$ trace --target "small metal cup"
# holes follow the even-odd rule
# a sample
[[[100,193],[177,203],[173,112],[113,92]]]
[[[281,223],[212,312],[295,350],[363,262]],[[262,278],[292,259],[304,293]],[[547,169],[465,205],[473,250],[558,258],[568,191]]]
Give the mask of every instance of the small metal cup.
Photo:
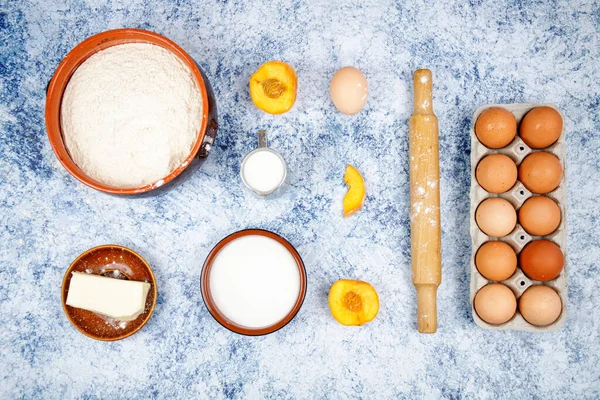
[[[243,158],[240,169],[240,175],[243,182],[246,187],[254,192],[260,196],[267,196],[269,195],[282,186],[286,179],[287,175],[287,167],[285,161],[280,153],[268,147],[268,143],[266,130],[258,130],[258,147],[250,152]],[[271,190],[267,191],[263,191],[255,189],[248,183],[244,174],[244,171],[247,160],[254,154],[258,152],[264,152],[262,151],[270,152],[275,155],[281,160],[283,167],[283,175],[281,180],[277,186]]]

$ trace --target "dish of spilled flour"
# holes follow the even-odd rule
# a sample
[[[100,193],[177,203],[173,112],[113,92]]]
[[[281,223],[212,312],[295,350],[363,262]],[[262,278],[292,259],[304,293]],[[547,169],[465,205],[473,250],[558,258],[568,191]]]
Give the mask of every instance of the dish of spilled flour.
[[[184,162],[189,155],[199,135],[202,122],[203,100],[199,87],[191,71],[177,56],[160,46],[143,43],[131,43],[110,47],[91,56],[74,72],[66,87],[61,105],[61,126],[65,144],[75,164],[92,178],[106,185],[119,188],[135,188],[158,183]]]

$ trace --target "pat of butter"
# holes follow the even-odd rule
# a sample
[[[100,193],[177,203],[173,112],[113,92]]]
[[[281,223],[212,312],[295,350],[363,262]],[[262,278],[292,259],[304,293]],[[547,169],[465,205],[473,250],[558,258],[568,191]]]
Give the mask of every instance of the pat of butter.
[[[146,282],[142,282],[123,280],[85,273],[73,272],[69,287],[66,304],[70,306],[87,310],[94,312],[119,320],[130,321],[135,319],[144,311],[147,295],[150,288],[150,284]]]

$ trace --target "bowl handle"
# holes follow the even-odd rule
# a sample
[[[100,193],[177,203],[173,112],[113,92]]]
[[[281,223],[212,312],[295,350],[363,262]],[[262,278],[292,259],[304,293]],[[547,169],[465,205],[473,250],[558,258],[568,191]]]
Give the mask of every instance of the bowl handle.
[[[217,106],[215,96],[209,81],[200,66],[196,63],[197,66],[203,78],[207,93],[209,107],[208,122],[203,142],[198,152],[197,157],[201,159],[206,158],[213,147],[218,131],[218,127]]]

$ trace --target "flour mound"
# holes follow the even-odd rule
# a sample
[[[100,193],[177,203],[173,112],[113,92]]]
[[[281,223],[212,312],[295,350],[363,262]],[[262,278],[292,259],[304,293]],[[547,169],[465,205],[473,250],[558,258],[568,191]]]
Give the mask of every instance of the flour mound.
[[[144,186],[161,180],[180,165],[189,154],[198,136],[202,121],[202,97],[198,86],[189,68],[178,58],[167,50],[155,45],[138,43],[114,46],[94,54],[78,67],[66,87],[61,106],[61,124],[65,144],[73,160],[87,175],[107,185],[120,188],[131,188]]]

